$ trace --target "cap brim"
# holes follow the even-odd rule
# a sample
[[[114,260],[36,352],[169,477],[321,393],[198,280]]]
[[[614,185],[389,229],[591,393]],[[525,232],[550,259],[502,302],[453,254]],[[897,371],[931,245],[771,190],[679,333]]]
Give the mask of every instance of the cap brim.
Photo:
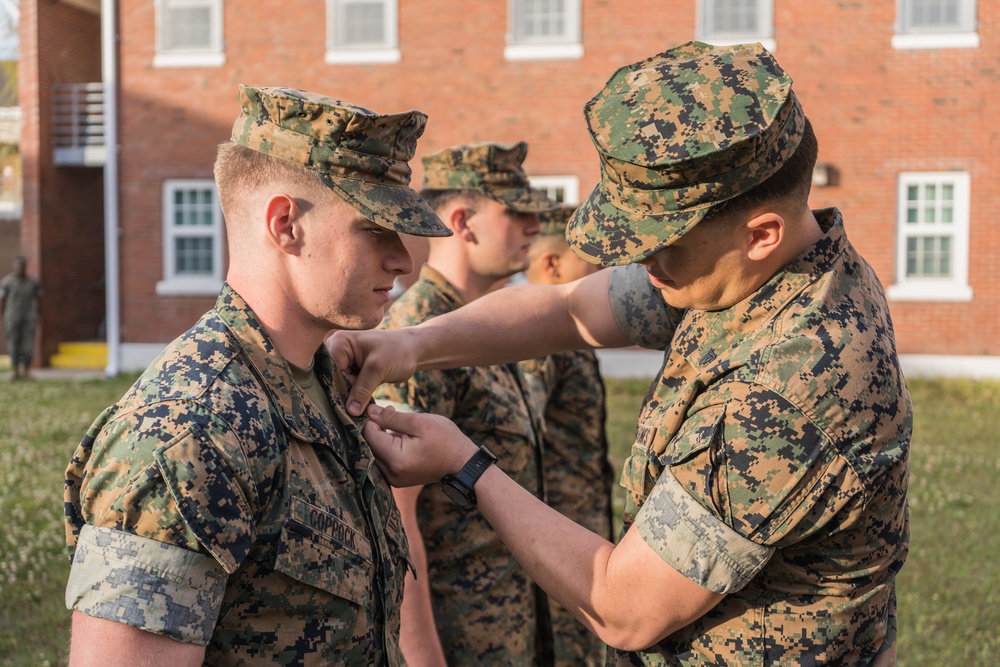
[[[562,205],[550,198],[542,191],[531,188],[508,188],[504,189],[484,188],[483,193],[488,197],[519,213],[538,213],[552,211],[557,209]]]
[[[352,179],[336,179],[320,173],[319,178],[328,187],[341,195],[345,202],[366,218],[378,225],[397,232],[421,237],[440,237],[452,235],[452,231],[444,224],[418,193],[409,187],[378,184]]]
[[[568,243],[575,253],[592,263],[610,266],[629,264],[641,261],[678,239],[704,218],[710,207],[695,210],[662,214],[637,213],[623,210],[613,204],[602,184],[598,184],[584,202],[579,205],[567,224],[566,237]]]

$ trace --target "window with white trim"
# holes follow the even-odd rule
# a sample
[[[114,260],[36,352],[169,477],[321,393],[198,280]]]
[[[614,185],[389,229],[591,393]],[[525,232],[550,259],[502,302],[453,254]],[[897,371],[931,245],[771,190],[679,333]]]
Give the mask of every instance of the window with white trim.
[[[223,218],[214,181],[209,179],[189,180],[165,180],[163,188],[163,224],[164,278],[156,285],[156,293],[164,295],[216,294],[221,287],[223,280]]]
[[[530,176],[529,181],[532,187],[544,191],[552,199],[561,203],[570,204],[575,204],[579,202],[579,184],[577,176]]]
[[[902,49],[929,48],[976,48],[980,45],[976,22],[977,0],[897,0],[897,12],[896,33],[893,37],[892,43],[895,48]]]
[[[769,50],[775,49],[773,18],[773,0],[700,0],[697,5],[698,37],[701,41],[717,45],[726,45],[755,42],[760,42]]]
[[[154,59],[154,67],[178,67],[221,66],[226,61],[223,49],[222,0],[156,0],[156,53]]]
[[[385,63],[398,62],[400,58],[397,33],[397,0],[327,0],[327,40],[326,63],[331,64],[358,63]]]
[[[970,176],[967,172],[910,172],[899,174],[898,190],[896,262],[896,282],[887,289],[889,298],[896,300],[944,301],[966,301],[972,299],[972,291],[968,282]]]
[[[508,0],[508,34],[505,58],[509,60],[562,59],[576,59],[582,57],[583,51],[581,40],[581,0]]]

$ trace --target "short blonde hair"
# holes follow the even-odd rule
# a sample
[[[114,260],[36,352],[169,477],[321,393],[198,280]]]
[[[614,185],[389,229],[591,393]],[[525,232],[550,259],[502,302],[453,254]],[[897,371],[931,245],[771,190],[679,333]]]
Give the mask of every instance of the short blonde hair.
[[[223,212],[235,211],[238,203],[245,192],[259,189],[279,181],[287,180],[313,182],[319,182],[316,173],[304,168],[277,158],[272,157],[227,140],[219,145],[214,166],[214,175]]]

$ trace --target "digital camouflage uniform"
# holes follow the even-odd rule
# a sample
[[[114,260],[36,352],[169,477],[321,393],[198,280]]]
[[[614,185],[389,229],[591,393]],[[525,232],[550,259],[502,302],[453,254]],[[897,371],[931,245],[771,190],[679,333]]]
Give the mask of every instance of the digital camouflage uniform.
[[[416,510],[427,557],[428,579],[437,632],[449,665],[529,665],[550,663],[552,648],[547,596],[530,579],[479,512],[460,509],[436,485],[421,489]],[[499,457],[498,466],[521,486],[544,499],[544,483],[540,473],[542,451],[540,415],[530,409],[537,403],[515,364],[417,372],[407,383],[382,386],[375,394],[378,401],[391,403],[400,409],[448,416],[476,445],[488,445]],[[559,206],[542,192],[531,188],[522,164],[529,148],[525,142],[507,143],[482,142],[453,146],[423,157],[423,192],[435,190],[477,193],[520,213],[551,211]],[[437,270],[425,264],[417,281],[388,309],[382,328],[410,327],[463,306],[464,302],[457,290]]]
[[[429,581],[436,626],[449,665],[535,665],[536,633],[536,601],[533,583],[479,511],[462,509],[445,496],[437,485],[424,487],[417,500],[417,519],[426,548]],[[488,445],[499,457],[497,466],[524,488],[540,496],[539,445],[536,435],[541,427],[529,409],[527,397],[515,364],[419,371],[407,383],[382,385],[376,393],[378,402],[389,402],[401,409],[442,415],[452,420],[476,445]],[[394,329],[417,324],[463,306],[459,293],[436,271],[425,264],[417,281],[390,307],[382,327]]]
[[[543,415],[544,439],[543,472],[548,504],[576,523],[609,540],[613,540],[611,496],[614,474],[609,460],[605,426],[606,411],[605,388],[596,355],[590,349],[555,353],[546,357],[521,362],[522,374],[533,387],[533,396],[544,401],[533,409]],[[553,631],[555,666],[560,667],[579,667],[603,664],[604,643],[555,601],[549,600]],[[541,229],[540,236],[564,236],[568,217],[575,207],[568,207],[552,213],[540,215]]]
[[[66,595],[68,608],[207,647],[207,664],[342,664],[365,665],[398,664],[399,609],[409,553],[397,508],[360,432],[361,420],[348,417],[343,404],[347,386],[323,347],[316,354],[314,368],[341,423],[332,426],[295,383],[286,364],[245,302],[227,285],[213,310],[171,344],[124,397],[98,417],[73,457],[66,476],[67,539],[74,557]]]
[[[26,275],[22,277],[12,273],[0,280],[0,299],[4,300],[3,324],[12,367],[26,367],[30,365],[34,350],[37,315],[36,303],[42,294],[41,284],[34,278]]]
[[[906,494],[911,414],[909,400],[898,364],[887,305],[878,278],[847,240],[838,211],[828,209],[817,214],[827,235],[745,301],[723,311],[669,310],[640,266],[617,269],[611,284],[616,320],[635,343],[665,351],[665,364],[642,408],[635,443],[620,480],[626,490],[625,529],[634,523],[645,541],[670,565],[701,586],[728,596],[705,616],[644,653],[617,653],[612,664],[687,665],[868,664],[881,646],[894,644],[896,624],[894,578],[904,562],[908,545]]]
[[[543,414],[544,440],[543,472],[548,504],[576,523],[609,540],[613,539],[612,526],[611,490],[614,474],[607,457],[607,443],[605,431],[605,390],[596,355],[590,349],[555,353],[544,358],[521,362],[522,373],[544,403],[534,409]],[[575,667],[602,664],[605,644],[559,604],[549,600],[553,631],[555,663],[556,667]]]
[[[644,651],[609,650],[609,665],[865,665],[895,646],[896,619],[894,581],[908,550],[907,480],[912,411],[898,362],[887,304],[878,278],[848,242],[839,212],[830,209],[814,213],[824,235],[740,303],[719,311],[678,310],[668,306],[641,266],[617,267],[611,277],[611,300],[619,327],[637,344],[665,351],[664,364],[645,401],[621,482],[627,492],[624,519],[665,562],[700,586],[727,596],[705,615]],[[806,121],[786,74],[760,45],[721,47],[690,43],[617,71],[584,111],[602,162],[602,181],[570,221],[568,239],[580,254],[612,266],[637,262],[673,242],[701,220],[714,204],[742,194],[777,171],[798,148]]]
[[[348,385],[321,344],[312,364],[336,424],[311,402],[248,303],[226,284],[213,310],[165,349],[124,397],[98,417],[75,453],[66,472],[65,495],[67,541],[73,562],[66,592],[67,606],[82,613],[206,647],[207,665],[400,665],[399,624],[405,572],[412,565],[398,509],[361,433],[363,419],[349,417],[344,406]],[[233,142],[309,169],[359,212],[381,206],[374,222],[406,233],[437,236],[451,233],[408,185],[410,159],[427,117],[417,112],[384,116],[303,90],[240,86],[242,113],[233,127]]]

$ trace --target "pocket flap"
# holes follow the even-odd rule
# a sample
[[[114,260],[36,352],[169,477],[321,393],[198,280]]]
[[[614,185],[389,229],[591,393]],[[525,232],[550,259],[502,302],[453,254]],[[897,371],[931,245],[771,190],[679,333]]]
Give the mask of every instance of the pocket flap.
[[[226,460],[213,444],[203,437],[198,429],[192,426],[173,440],[153,452],[161,475],[185,522],[205,549],[222,564],[228,574],[234,573],[246,556],[256,538],[253,516],[249,505]]]

